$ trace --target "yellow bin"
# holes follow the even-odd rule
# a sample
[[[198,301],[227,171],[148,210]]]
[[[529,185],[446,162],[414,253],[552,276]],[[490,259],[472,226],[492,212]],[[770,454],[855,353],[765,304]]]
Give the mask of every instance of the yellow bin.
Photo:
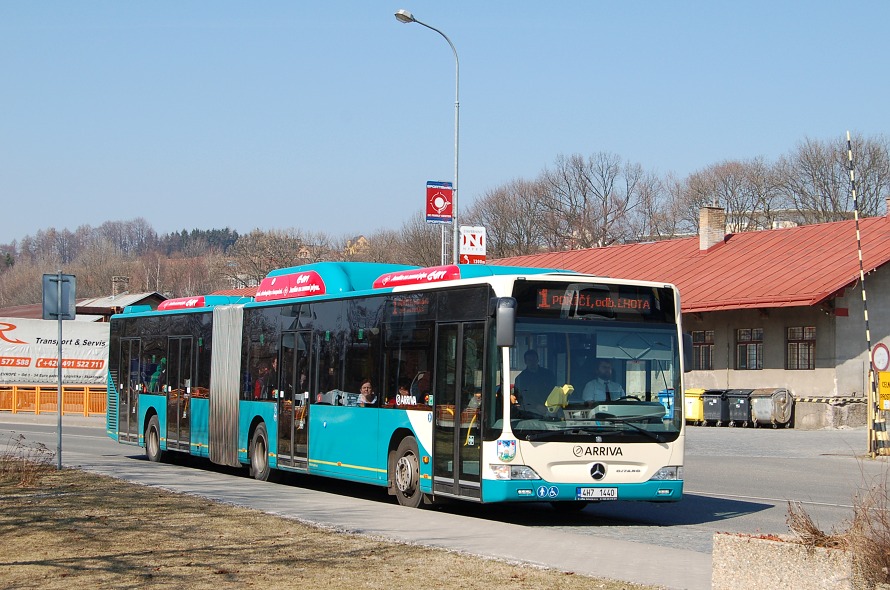
[[[684,394],[685,421],[694,425],[702,424],[704,420],[703,396],[705,389],[687,389]]]

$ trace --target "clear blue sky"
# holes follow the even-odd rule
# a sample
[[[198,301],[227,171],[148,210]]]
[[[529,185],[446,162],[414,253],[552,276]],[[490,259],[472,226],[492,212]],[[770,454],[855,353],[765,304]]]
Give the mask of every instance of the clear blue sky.
[[[425,181],[454,179],[454,58],[444,38],[418,24],[399,24],[392,14],[401,7],[450,36],[460,57],[460,206],[515,178],[534,178],[560,154],[610,152],[655,172],[685,175],[725,159],[778,158],[806,137],[822,140],[843,138],[847,129],[867,136],[890,135],[889,2],[685,2],[359,1],[325,2],[0,0],[0,244],[52,227],[73,229],[142,216],[160,233],[195,228],[271,229],[300,228],[341,236],[397,227],[423,207]]]

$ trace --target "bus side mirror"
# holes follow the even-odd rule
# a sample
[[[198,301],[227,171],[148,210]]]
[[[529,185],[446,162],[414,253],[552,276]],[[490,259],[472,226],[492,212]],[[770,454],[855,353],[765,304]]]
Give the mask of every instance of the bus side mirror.
[[[517,302],[515,298],[509,297],[501,297],[499,298],[492,298],[490,304],[490,310],[495,320],[496,342],[498,347],[509,347],[515,345],[515,326]]]
[[[687,333],[682,333],[683,343],[683,350],[684,356],[683,360],[684,364],[684,372],[690,372],[693,368],[693,342],[691,334]]]

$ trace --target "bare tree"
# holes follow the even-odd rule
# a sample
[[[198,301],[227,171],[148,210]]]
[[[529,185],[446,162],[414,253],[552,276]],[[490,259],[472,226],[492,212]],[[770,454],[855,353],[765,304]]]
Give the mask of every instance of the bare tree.
[[[804,223],[819,223],[847,219],[851,217],[854,204],[851,193],[848,150],[845,138],[824,142],[807,138],[790,154],[780,159],[779,166],[782,193],[789,206],[795,209]],[[852,139],[854,165],[857,178],[857,194],[859,202],[859,213],[864,216],[876,216],[883,210],[883,199],[890,191],[890,161],[887,138],[866,139],[859,135]]]
[[[0,276],[0,307],[6,307],[39,303],[42,297],[42,273],[47,272],[56,272],[59,268],[51,269],[47,267],[43,269],[29,261],[23,261],[14,265]]]
[[[858,135],[851,139],[853,155],[854,175],[856,179],[857,198],[859,202],[860,214],[864,216],[876,216],[886,213],[886,200],[890,195],[890,141],[884,136],[866,139]]]
[[[426,223],[424,212],[418,212],[403,224],[400,231],[404,242],[404,263],[420,266],[435,266],[441,263],[441,230],[437,225]]]
[[[98,297],[106,295],[110,292],[112,284],[112,277],[117,275],[132,276],[132,262],[106,241],[98,241],[85,249],[75,262],[68,266],[68,272],[77,276],[77,285],[78,297]]]
[[[643,170],[639,165],[623,163],[619,156],[601,152],[586,159],[576,154],[569,157],[559,156],[553,169],[543,172],[546,192],[543,202],[557,223],[557,227],[551,229],[566,237],[566,247],[583,248],[609,245],[632,237],[627,215],[641,204],[641,182],[644,176]]]
[[[686,183],[677,179],[673,174],[669,174],[662,178],[658,178],[657,195],[653,198],[645,198],[643,202],[643,214],[648,219],[649,227],[649,236],[653,239],[666,239],[697,232],[698,215],[691,220],[685,214]]]
[[[130,235],[130,240],[134,254],[143,254],[150,251],[156,250],[159,244],[158,235],[146,219],[141,217],[130,220],[126,223],[128,231]]]
[[[726,210],[727,229],[732,232],[751,231],[773,227],[773,213],[780,198],[773,170],[761,158],[749,161],[726,161],[712,165],[690,175],[687,179],[686,186],[688,207],[687,218],[697,217],[700,207],[710,204],[721,204]]]
[[[622,232],[625,236],[623,240],[643,241],[668,238],[676,235],[675,229],[676,223],[672,216],[670,195],[667,190],[665,182],[654,173],[644,172],[641,167],[635,165],[633,192],[636,196],[637,205],[626,212],[619,224],[623,228]]]
[[[171,297],[184,297],[205,294],[232,287],[228,279],[215,275],[213,270],[224,266],[224,258],[219,252],[209,252],[205,255],[197,257],[176,256],[171,258],[158,258],[158,270],[162,278],[155,290]]]
[[[760,211],[756,225],[758,229],[768,229],[775,228],[780,221],[788,217],[783,213],[784,201],[781,189],[781,182],[778,175],[778,169],[776,165],[766,163],[761,157],[747,162],[747,180],[749,188]]]
[[[410,264],[405,240],[398,230],[381,229],[367,237],[368,247],[357,252],[351,260],[368,262]]]
[[[162,262],[167,257],[162,257],[159,253],[156,252],[147,254],[139,259],[137,263],[139,272],[136,276],[140,277],[140,283],[144,291],[151,291],[164,293],[163,282],[163,266]]]
[[[464,221],[486,227],[486,256],[493,259],[541,252],[547,243],[547,229],[551,224],[550,218],[551,212],[543,206],[542,198],[544,191],[542,181],[531,181],[516,179],[506,184],[486,192],[465,212]]]
[[[229,250],[226,263],[215,266],[215,271],[227,278],[236,286],[246,286],[259,283],[272,270],[332,259],[331,239],[323,233],[303,233],[296,229],[264,231],[256,229],[247,234],[241,236]]]

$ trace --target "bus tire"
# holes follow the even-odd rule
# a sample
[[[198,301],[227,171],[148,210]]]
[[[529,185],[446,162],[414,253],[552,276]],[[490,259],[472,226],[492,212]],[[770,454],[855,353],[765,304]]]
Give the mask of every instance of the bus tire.
[[[145,453],[148,460],[152,462],[161,462],[163,458],[164,454],[161,448],[161,441],[159,423],[157,415],[153,415],[150,419],[144,435],[145,445]]]
[[[269,465],[269,451],[268,436],[266,428],[264,424],[260,423],[255,430],[251,441],[249,454],[250,464],[250,473],[254,479],[261,481],[267,481],[270,475],[271,469]]]
[[[401,441],[395,454],[390,468],[395,494],[400,505],[413,508],[419,507],[423,500],[423,494],[419,488],[419,462],[417,442],[414,437],[408,436]]]

